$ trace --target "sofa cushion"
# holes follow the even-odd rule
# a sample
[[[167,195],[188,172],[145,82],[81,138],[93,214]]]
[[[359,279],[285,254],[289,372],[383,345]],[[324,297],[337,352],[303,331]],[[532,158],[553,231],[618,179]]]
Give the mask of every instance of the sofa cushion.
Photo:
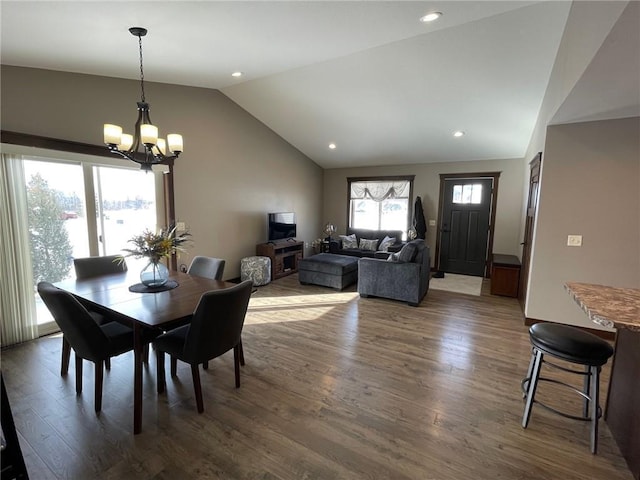
[[[333,240],[329,242],[329,252],[336,254],[363,257],[374,257],[376,253],[375,249],[371,250],[362,248],[359,243],[360,238],[369,240],[374,239],[395,238],[395,243],[389,245],[386,251],[391,252],[398,252],[404,244],[401,240],[402,235],[402,231],[396,230],[378,230],[356,229],[350,227],[346,230],[349,235],[339,235],[339,239]],[[351,242],[354,236],[357,243],[354,245]],[[378,243],[377,250],[381,249]],[[348,245],[354,246],[350,247]]]
[[[418,249],[416,244],[412,242],[408,242],[402,249],[398,254],[397,261],[402,263],[406,263],[413,262],[415,259]]]
[[[378,239],[366,239],[362,238],[360,239],[359,248],[362,250],[377,251]]]
[[[379,251],[388,251],[389,246],[394,245],[392,244],[396,243],[396,238],[394,237],[385,236],[381,242],[379,243],[378,248]]]
[[[353,248],[349,249],[342,249],[338,251],[338,254],[347,256],[360,257],[360,258],[364,257],[368,257],[373,258],[376,252],[375,251],[359,249],[360,248]]]
[[[355,234],[350,234],[352,235],[341,235],[339,236],[342,241],[342,249],[358,248],[358,242]]]

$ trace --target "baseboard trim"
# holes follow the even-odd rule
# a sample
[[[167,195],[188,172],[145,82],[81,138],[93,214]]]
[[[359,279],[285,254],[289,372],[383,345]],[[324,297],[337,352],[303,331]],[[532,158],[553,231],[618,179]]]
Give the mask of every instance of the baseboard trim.
[[[615,341],[615,332],[599,330],[574,325],[570,325],[595,335],[606,340]],[[530,326],[537,323],[556,323],[554,322],[550,322],[545,320],[533,319],[525,317],[525,325]]]

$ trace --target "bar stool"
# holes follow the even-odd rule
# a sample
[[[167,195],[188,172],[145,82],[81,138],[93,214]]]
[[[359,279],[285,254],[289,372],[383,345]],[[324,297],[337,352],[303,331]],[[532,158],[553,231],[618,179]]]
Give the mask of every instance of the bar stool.
[[[527,427],[531,414],[533,404],[537,403],[548,410],[568,418],[591,422],[590,447],[594,455],[597,451],[598,421],[602,413],[599,403],[599,377],[601,368],[613,354],[613,349],[610,344],[598,337],[575,327],[553,323],[537,323],[530,327],[529,332],[532,345],[532,355],[528,370],[527,375],[522,381],[522,389],[524,393],[525,407],[522,422],[523,429]],[[538,381],[546,381],[565,386],[576,392],[583,397],[583,416],[572,415],[555,409],[535,400],[535,395]],[[541,377],[540,372],[543,363],[560,370],[579,375],[584,377],[583,389],[580,390],[569,384],[556,379]],[[554,364],[544,359],[545,354],[575,364],[584,365],[584,371],[579,371]]]

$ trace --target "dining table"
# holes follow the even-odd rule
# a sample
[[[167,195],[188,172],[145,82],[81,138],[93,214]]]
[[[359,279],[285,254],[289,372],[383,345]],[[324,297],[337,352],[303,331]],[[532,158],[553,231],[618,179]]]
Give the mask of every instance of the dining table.
[[[80,279],[73,278],[54,283],[55,286],[72,294],[88,307],[107,311],[112,318],[133,328],[134,338],[134,435],[142,432],[142,385],[143,356],[144,344],[142,340],[144,328],[165,331],[182,324],[191,317],[201,297],[205,292],[233,287],[233,283],[205,278],[174,271],[169,272],[169,284],[175,287],[167,289],[147,289],[141,288],[139,272],[130,270],[125,272]],[[141,293],[133,290],[147,290]]]

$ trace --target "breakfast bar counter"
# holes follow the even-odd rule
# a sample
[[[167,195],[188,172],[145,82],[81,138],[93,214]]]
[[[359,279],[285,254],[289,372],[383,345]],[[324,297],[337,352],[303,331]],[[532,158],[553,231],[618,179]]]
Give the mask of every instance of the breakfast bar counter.
[[[640,480],[640,289],[620,288],[600,285],[570,282],[565,285],[566,290],[593,322],[603,326],[616,328],[615,354],[612,367],[606,406],[605,420],[613,436],[635,479]]]

